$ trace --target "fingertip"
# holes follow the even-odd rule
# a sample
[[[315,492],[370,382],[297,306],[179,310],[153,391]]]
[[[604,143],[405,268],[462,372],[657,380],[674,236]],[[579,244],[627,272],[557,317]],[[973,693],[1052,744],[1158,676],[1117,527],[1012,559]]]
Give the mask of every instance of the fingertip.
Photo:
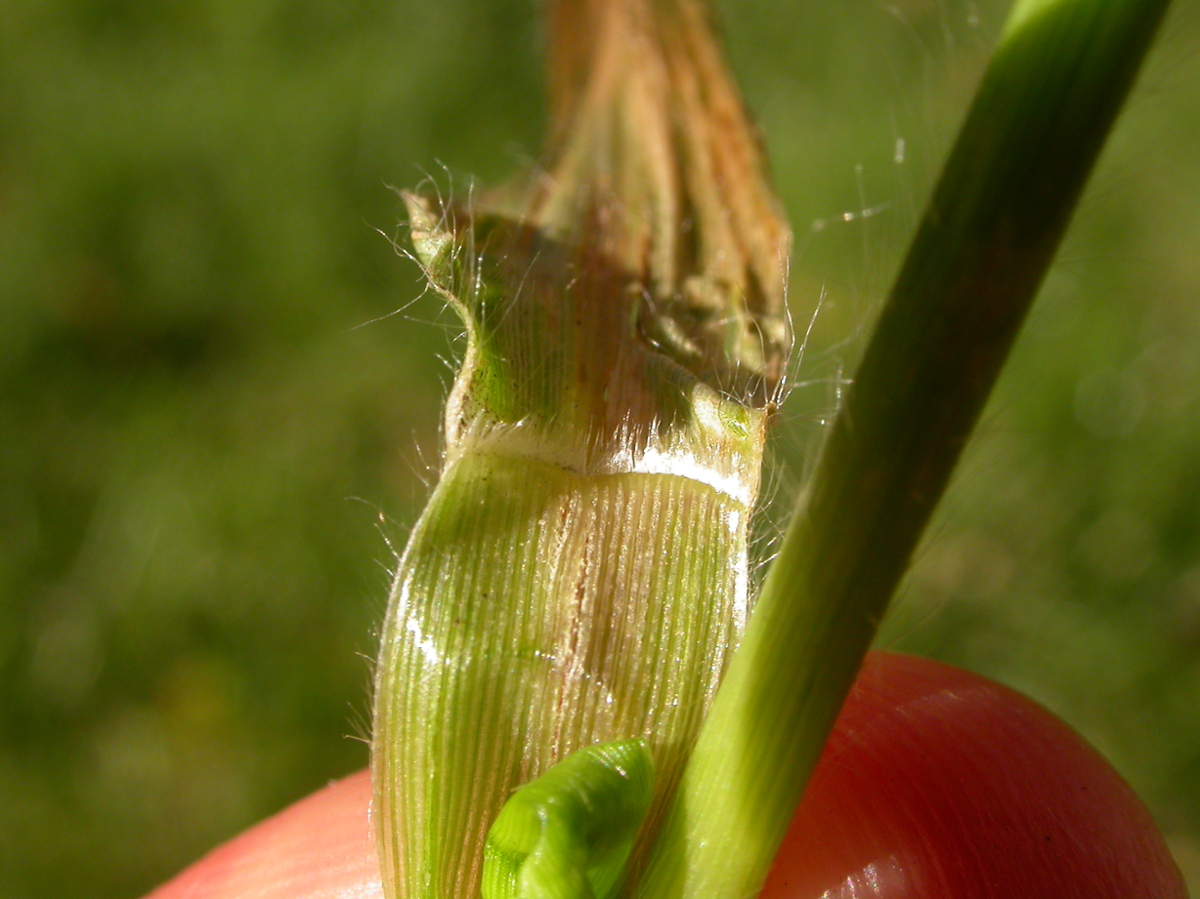
[[[152,893],[145,899],[383,899],[373,832],[369,820],[371,789],[369,771],[361,771],[334,783],[301,800],[217,848]]]

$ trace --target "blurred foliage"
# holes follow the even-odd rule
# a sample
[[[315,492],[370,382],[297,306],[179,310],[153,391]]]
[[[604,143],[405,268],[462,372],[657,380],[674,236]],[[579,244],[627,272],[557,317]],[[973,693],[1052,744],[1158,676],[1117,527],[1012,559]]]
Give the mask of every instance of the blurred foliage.
[[[229,834],[365,761],[370,664],[393,551],[418,511],[438,455],[438,410],[457,343],[448,317],[390,245],[401,210],[388,184],[466,191],[467,173],[493,184],[535,153],[542,112],[536,5],[517,0],[6,0],[0,15],[0,888],[10,898],[135,897]],[[1011,683],[1052,707],[1103,749],[1149,801],[1195,885],[1200,867],[1200,160],[1200,14],[1181,0],[916,566],[881,642],[940,656]],[[763,129],[797,234],[791,294],[800,332],[821,304],[777,441],[779,507],[806,467],[844,372],[850,371],[1005,11],[1002,0],[852,0],[838,4],[732,0],[723,4],[733,60]]]

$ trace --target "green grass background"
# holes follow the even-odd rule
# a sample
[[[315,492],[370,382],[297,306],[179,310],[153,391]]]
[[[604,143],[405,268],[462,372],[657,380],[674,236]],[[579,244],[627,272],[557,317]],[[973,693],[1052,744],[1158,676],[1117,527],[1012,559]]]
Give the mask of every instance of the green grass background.
[[[458,346],[451,316],[422,291],[416,271],[381,234],[403,238],[396,187],[432,179],[443,191],[496,182],[535,155],[543,112],[537,8],[530,0],[9,0],[0,9],[0,899],[135,897],[219,841],[331,779],[365,764],[370,665],[393,555],[425,498],[438,455],[438,409]],[[1013,684],[1049,705],[1100,746],[1149,802],[1197,890],[1200,864],[1200,13],[1195,0],[1181,0],[1131,104],[881,641],[950,660]],[[790,299],[801,330],[823,300],[775,446],[776,506],[793,492],[900,256],[1008,5],[996,0],[727,0],[723,5],[732,58],[766,138],[780,190],[797,232]]]

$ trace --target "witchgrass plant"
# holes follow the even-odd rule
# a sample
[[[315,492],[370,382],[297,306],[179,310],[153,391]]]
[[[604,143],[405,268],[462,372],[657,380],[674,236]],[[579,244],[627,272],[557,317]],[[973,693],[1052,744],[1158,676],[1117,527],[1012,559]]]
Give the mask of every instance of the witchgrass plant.
[[[415,899],[525,896],[741,899],[757,892],[868,644],[996,377],[1069,219],[1082,187],[1166,7],[1168,0],[1019,0],[749,620],[748,521],[756,506],[766,428],[786,370],[789,344],[783,282],[789,239],[766,182],[759,150],[699,0],[560,0],[550,3],[552,124],[545,168],[472,204],[409,199],[414,244],[432,283],[463,318],[469,344],[446,410],[446,454],[441,478],[399,564],[377,674],[373,763],[376,827],[387,895]]]

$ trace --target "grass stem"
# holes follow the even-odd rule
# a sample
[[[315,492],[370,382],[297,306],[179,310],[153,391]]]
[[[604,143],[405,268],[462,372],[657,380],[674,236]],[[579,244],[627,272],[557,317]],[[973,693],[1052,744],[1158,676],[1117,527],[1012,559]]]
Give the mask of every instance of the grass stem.
[[[1168,0],[1019,0],[1009,21],[857,373],[768,575],[741,647],[731,662],[636,893],[642,899],[742,899],[757,893],[870,641],[977,419],[1070,219],[1084,184],[1168,5]]]

